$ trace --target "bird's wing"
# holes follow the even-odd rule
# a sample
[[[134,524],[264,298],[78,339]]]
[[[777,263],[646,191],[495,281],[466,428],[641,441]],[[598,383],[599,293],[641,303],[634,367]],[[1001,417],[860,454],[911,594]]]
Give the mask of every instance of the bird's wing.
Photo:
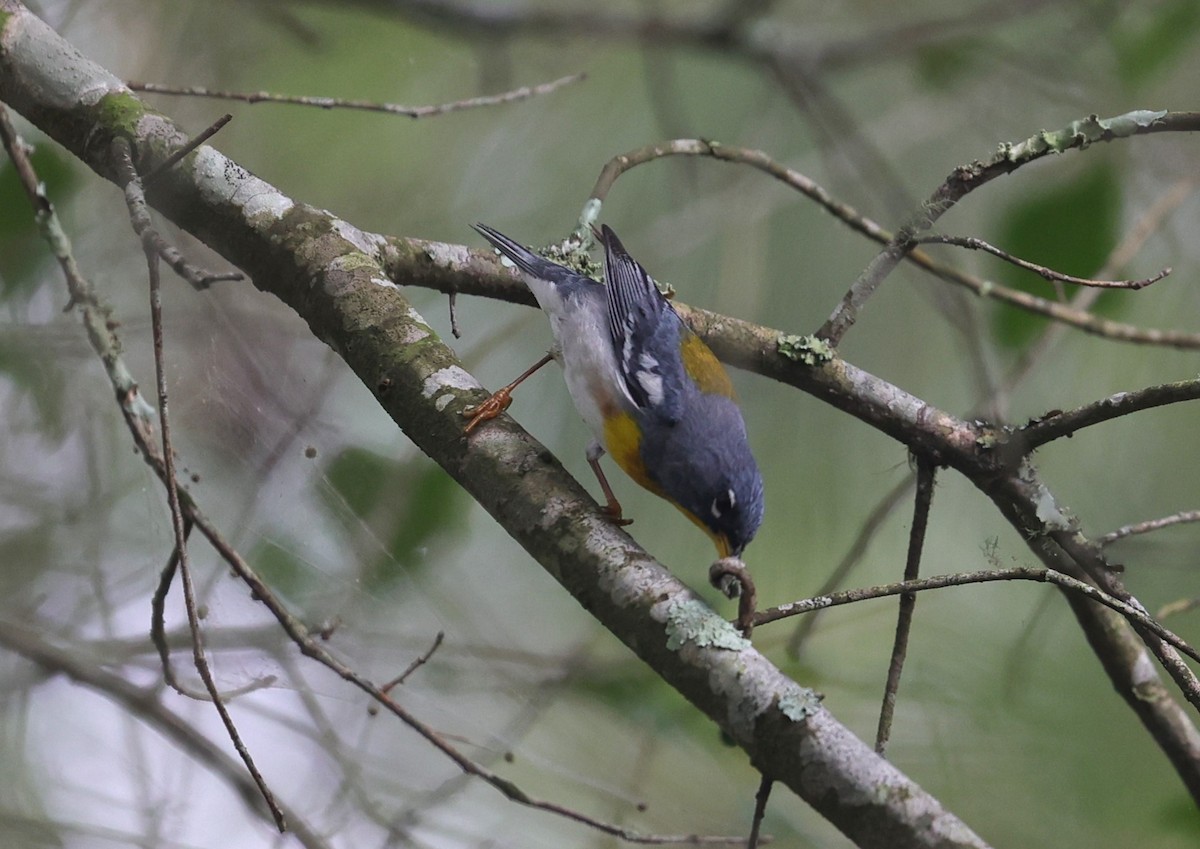
[[[605,224],[600,233],[604,245],[610,332],[621,375],[631,396],[640,409],[658,415],[669,423],[676,423],[682,414],[685,385],[680,346],[686,331],[680,319],[643,267],[630,257],[611,229]]]

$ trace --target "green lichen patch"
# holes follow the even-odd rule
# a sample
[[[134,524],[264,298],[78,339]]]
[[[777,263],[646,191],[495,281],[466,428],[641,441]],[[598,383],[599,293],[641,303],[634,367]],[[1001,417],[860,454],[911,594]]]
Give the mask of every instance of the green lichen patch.
[[[130,91],[120,91],[104,95],[97,105],[101,124],[111,133],[120,133],[132,138],[137,137],[138,124],[149,110],[145,103]]]
[[[815,336],[787,335],[781,335],[778,339],[776,344],[778,352],[783,356],[794,361],[801,362],[809,366],[817,366],[833,360],[835,353],[834,349],[826,341]]]
[[[594,260],[583,250],[582,246],[571,242],[550,245],[536,252],[550,260],[565,266],[583,275],[595,280],[601,280],[603,272],[601,265]]]
[[[703,648],[719,648],[738,651],[750,648],[752,644],[736,630],[730,623],[716,615],[708,606],[698,599],[673,600],[667,610],[667,621],[668,649],[675,651],[690,643]]]
[[[1092,143],[1131,136],[1167,116],[1167,111],[1136,110],[1107,119],[1101,119],[1094,114],[1072,122],[1058,131],[1043,130],[1022,142],[1001,144],[997,154],[998,159],[1019,163],[1050,153],[1060,153],[1073,148],[1084,149]]]

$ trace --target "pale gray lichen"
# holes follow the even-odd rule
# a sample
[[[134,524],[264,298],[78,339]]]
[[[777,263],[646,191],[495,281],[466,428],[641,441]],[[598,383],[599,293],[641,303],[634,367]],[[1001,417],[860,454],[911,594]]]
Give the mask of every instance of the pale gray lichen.
[[[1046,531],[1052,531],[1059,530],[1064,531],[1071,530],[1072,524],[1070,516],[1060,509],[1053,495],[1045,487],[1040,487],[1037,493],[1035,503],[1036,517],[1046,525]]]
[[[778,705],[781,712],[792,721],[801,722],[821,708],[822,695],[816,691],[793,682],[786,691],[779,698]]]
[[[470,249],[463,245],[458,245],[439,242],[421,242],[420,246],[426,257],[438,267],[449,269],[458,269],[466,265],[470,259],[471,253]]]
[[[702,648],[717,648],[739,651],[752,647],[750,641],[741,635],[730,623],[716,615],[704,602],[694,598],[672,599],[667,609],[666,632],[668,636],[667,648],[671,650],[677,650],[690,643]]]
[[[273,186],[250,173],[211,147],[203,144],[194,154],[193,167],[202,196],[206,202],[216,204],[231,203],[239,207],[246,218],[260,224],[279,220],[296,205],[293,201]]]
[[[458,366],[454,365],[439,369],[424,380],[422,392],[424,398],[430,399],[444,389],[457,389],[461,390],[480,389],[480,385],[471,374]]]
[[[1118,137],[1123,137],[1132,135],[1140,129],[1146,129],[1169,114],[1167,110],[1135,110],[1107,119],[1103,119],[1098,122],[1104,129]]]
[[[581,234],[589,232],[591,228],[599,218],[600,213],[602,206],[602,202],[596,198],[589,198],[585,203],[582,209],[579,219],[579,223],[577,232]]]
[[[351,224],[339,218],[333,218],[333,231],[353,245],[364,254],[375,258],[386,244],[386,239],[380,235],[366,232]]]
[[[378,274],[370,276],[370,282],[376,285],[386,288],[390,288],[399,290],[401,287],[389,278],[388,278]]]

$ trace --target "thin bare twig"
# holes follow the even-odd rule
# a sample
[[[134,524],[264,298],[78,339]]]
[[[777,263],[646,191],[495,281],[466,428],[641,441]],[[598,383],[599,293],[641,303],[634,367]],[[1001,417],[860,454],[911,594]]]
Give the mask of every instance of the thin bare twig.
[[[896,628],[876,734],[875,751],[883,756],[890,735],[899,685],[903,669],[916,601],[916,594],[912,592],[901,593]],[[913,516],[904,571],[904,581],[910,583],[917,580],[934,489],[936,467],[930,458],[921,455],[917,459],[916,483]]]
[[[1030,548],[1044,558],[1051,558],[1054,563],[1065,553],[1069,558],[1068,564],[1072,563],[1080,569],[1079,575],[1090,580],[1107,595],[1111,596],[1132,609],[1149,617],[1145,607],[1122,585],[1117,572],[1105,559],[1101,547],[1074,529],[1055,527],[1051,524],[1041,536],[1029,540]],[[1200,679],[1180,655],[1181,649],[1194,657],[1194,650],[1184,642],[1179,646],[1166,639],[1157,631],[1163,627],[1151,619],[1153,627],[1131,619],[1130,623],[1145,645],[1175,682],[1184,696],[1200,712]],[[1037,476],[1027,469],[1030,480]]]
[[[887,241],[890,236],[884,229],[851,206],[837,200],[825,189],[806,175],[781,165],[763,151],[738,147],[704,139],[675,139],[634,149],[613,158],[604,165],[588,198],[602,203],[617,179],[632,168],[669,156],[697,156],[747,165],[763,172],[795,189],[820,205],[828,212],[857,230],[877,240]]]
[[[129,142],[121,137],[112,143],[114,165],[123,182],[131,224],[141,240],[147,263],[152,330],[163,464],[163,474],[174,533],[178,567],[183,586],[186,612],[192,636],[194,664],[234,746],[271,811],[280,832],[288,830],[283,811],[245,744],[218,690],[206,657],[187,549],[187,541],[191,528],[184,516],[174,461],[163,348],[160,260],[161,239],[149,224],[141,182],[133,164]]]
[[[1002,145],[986,162],[977,161],[956,168],[909,219],[859,276],[816,335],[835,347],[855,322],[862,307],[901,260],[916,246],[918,237],[970,192],[999,177],[1046,156],[1098,143],[1150,133],[1177,131],[1191,132],[1200,129],[1200,113],[1134,111],[1105,120],[1094,115],[1072,122],[1065,128],[1052,132],[1044,130],[1021,142]]]
[[[1183,511],[1167,516],[1124,526],[1100,537],[1097,541],[1100,546],[1106,546],[1126,537],[1148,533],[1179,524],[1196,522],[1200,521],[1200,509],[1191,511]]]
[[[167,562],[160,574],[159,582],[151,600],[151,640],[158,653],[163,674],[164,681],[174,690],[185,696],[199,700],[207,700],[207,694],[201,694],[183,686],[178,680],[170,659],[170,648],[167,643],[165,632],[165,603],[178,568],[180,556],[180,549],[177,545],[172,550]],[[191,522],[185,522],[184,536],[185,542],[194,527]]]
[[[1127,265],[1136,255],[1169,214],[1178,209],[1195,191],[1200,177],[1190,176],[1176,182],[1172,188],[1147,208],[1111,252],[1098,274],[1102,277],[1112,276]],[[1001,395],[1008,395],[1025,379],[1064,333],[1069,323],[1065,321],[1054,321],[1047,324],[1037,338],[1024,348],[1019,359],[1008,372],[999,389]],[[1101,290],[1084,288],[1078,291],[1068,305],[1074,313],[1090,317],[1088,311],[1102,294]]]
[[[172,86],[153,83],[130,81],[126,83],[131,90],[151,93],[242,101],[250,104],[263,103],[295,105],[325,109],[347,109],[386,113],[418,119],[436,116],[469,109],[507,104],[548,94],[564,86],[584,80],[587,74],[580,72],[538,85],[521,87],[504,93],[463,99],[443,104],[415,106],[355,99],[288,95],[266,92],[239,92],[215,90],[197,86]]]
[[[448,305],[449,317],[452,334],[456,339],[462,339],[462,334],[458,323],[457,308],[457,292],[452,291],[448,295]]]
[[[1200,398],[1200,379],[1190,379],[1128,392],[1122,392],[1072,410],[1039,418],[1022,427],[1014,437],[1014,444],[1024,453],[1030,452],[1056,439],[1072,435],[1082,429],[1139,411]]]
[[[773,779],[763,774],[755,799],[755,806],[750,834],[745,849],[756,849],[762,842],[759,837],[762,822],[765,817],[766,808],[773,785]]]
[[[232,120],[232,115],[227,113],[220,118],[203,131],[177,150],[164,160],[142,179],[142,187],[148,187],[163,174],[172,168],[190,153],[213,136]]]
[[[827,608],[906,593],[913,593],[964,585],[1002,581],[1023,580],[1056,585],[1093,600],[1118,613],[1134,624],[1147,630],[1166,643],[1195,660],[1200,661],[1200,652],[1176,634],[1163,626],[1139,607],[1120,600],[1092,585],[1057,571],[1040,567],[1017,567],[1012,569],[982,570],[949,574],[858,589],[847,590],[788,603],[760,611],[755,617],[755,625],[760,626],[793,616]]]
[[[889,245],[896,235],[850,205],[837,201],[828,191],[802,173],[781,165],[764,152],[698,139],[677,139],[632,150],[613,158],[602,169],[589,197],[588,210],[606,198],[617,178],[633,167],[669,156],[698,156],[743,164],[761,171],[797,190],[855,231],[880,244]],[[965,288],[977,296],[991,298],[1088,333],[1117,341],[1194,350],[1200,349],[1200,334],[1153,328],[1143,328],[1094,315],[1083,308],[1085,301],[1065,304],[974,276],[937,260],[915,245],[903,258],[943,280]],[[526,292],[514,292],[512,299],[522,302]],[[494,288],[486,293],[496,297]]]
[[[1175,616],[1200,607],[1200,598],[1186,598],[1167,603],[1160,607],[1156,614],[1157,619],[1162,620],[1171,616]]]
[[[127,206],[132,226],[143,243],[153,247],[155,251],[178,275],[186,280],[196,289],[202,289],[218,281],[244,279],[240,271],[211,272],[198,268],[184,258],[181,252],[162,237],[153,224],[140,179],[126,179],[123,175]],[[128,173],[137,176],[132,164],[132,150],[127,139],[119,138],[113,142],[114,160],[119,167],[122,159],[129,160]]]
[[[415,658],[401,674],[380,688],[383,692],[388,693],[397,686],[402,685],[409,676],[417,669],[427,663],[442,644],[445,635],[443,631],[438,631],[431,646],[422,654]]]
[[[1047,281],[1060,282],[1095,288],[1106,288],[1140,290],[1168,276],[1172,269],[1168,267],[1147,278],[1127,280],[1104,280],[1072,276],[1017,257],[977,237],[964,237],[936,234],[927,234],[916,241],[921,244],[942,244],[983,251],[999,258],[1017,267],[1036,273]]]
[[[186,697],[199,701],[212,701],[211,693],[194,690],[180,681],[170,660],[170,648],[165,630],[165,602],[179,565],[179,550],[176,546],[160,574],[159,582],[151,599],[151,641],[159,657],[164,680],[174,691]],[[220,698],[227,702],[237,697],[274,685],[277,679],[275,675],[264,675],[253,679],[242,686],[220,692]],[[185,518],[185,537],[190,534],[194,524]],[[188,646],[194,645],[189,622]]]

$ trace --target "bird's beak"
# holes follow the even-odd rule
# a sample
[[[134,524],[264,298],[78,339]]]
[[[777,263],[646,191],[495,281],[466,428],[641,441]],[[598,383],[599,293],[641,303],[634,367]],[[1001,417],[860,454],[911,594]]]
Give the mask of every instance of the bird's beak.
[[[718,551],[720,558],[726,558],[733,554],[732,547],[728,538],[723,534],[713,534],[712,537]]]

